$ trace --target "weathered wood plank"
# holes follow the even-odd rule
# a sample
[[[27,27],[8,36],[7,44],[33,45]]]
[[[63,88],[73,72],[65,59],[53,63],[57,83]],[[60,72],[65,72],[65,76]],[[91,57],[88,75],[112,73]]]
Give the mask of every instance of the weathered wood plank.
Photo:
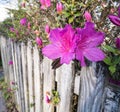
[[[46,101],[46,92],[49,92],[51,95],[52,90],[54,89],[55,83],[54,70],[50,69],[53,67],[51,67],[51,63],[52,61],[45,57],[44,56],[43,63],[43,68],[42,68],[44,76],[42,77],[44,77],[43,80],[44,80],[43,83],[43,112],[54,112],[54,106],[52,104],[48,104]]]
[[[79,95],[80,85],[80,76],[75,76],[74,87],[74,93],[78,95]]]
[[[43,93],[42,84],[41,85],[42,81],[42,74],[40,64],[41,63],[40,60],[40,52],[37,47],[36,45],[33,50],[33,55],[34,61],[33,59],[34,63],[34,81],[35,95],[35,112],[43,112],[43,102],[41,101],[43,101],[42,97]]]
[[[104,91],[102,105],[101,111],[104,112],[120,112],[120,86],[119,88],[113,85],[110,85],[110,84],[106,86]]]
[[[61,98],[59,105],[57,107],[57,112],[70,112],[72,111],[71,107],[72,101],[72,97],[74,90],[73,92],[74,88],[73,90],[74,76],[74,68],[72,63],[68,65],[63,64],[65,65],[63,65],[58,69],[62,69],[58,71],[61,71],[59,72],[56,71],[56,74],[61,76],[59,78],[61,79],[58,79],[58,91],[60,95],[60,100]]]
[[[27,70],[28,74],[27,72],[28,78],[28,83],[29,97],[29,105],[30,109],[29,107],[29,112],[34,112],[34,102],[35,104],[34,99],[34,87],[33,83],[34,85],[34,80],[33,67],[33,56],[32,52],[33,52],[32,44],[29,40],[27,48],[27,68],[28,72]]]
[[[29,105],[28,104],[29,100],[28,97],[29,99],[28,94],[28,80],[27,67],[27,47],[23,42],[21,45],[21,49],[22,61],[22,65],[23,79],[24,92],[24,96],[25,100],[24,98],[25,102],[25,112],[29,112]]]
[[[16,82],[14,80],[13,69],[13,65],[9,65],[9,71],[10,81],[10,85],[13,90],[14,86],[14,84],[13,86],[11,82]],[[9,52],[9,60],[12,60],[13,62],[12,51],[12,45],[13,41],[12,43],[11,39],[9,39],[9,46],[8,44]]]
[[[20,84],[20,80],[19,77],[20,79],[19,74],[19,69],[18,62],[19,64],[18,60],[17,49],[18,51],[17,47],[18,45],[15,41],[14,44],[14,62],[15,70],[15,74],[17,86],[16,93],[17,91],[18,100],[17,98],[18,106],[18,110],[21,111],[21,95]]]
[[[96,66],[98,66],[94,63],[92,66],[88,67],[82,67],[80,79],[81,79],[80,84],[80,90],[79,99],[77,112],[98,112],[100,111],[100,107],[101,103],[100,101],[103,91],[104,83],[104,79],[103,72],[104,70],[101,65],[99,65],[99,69],[96,73]]]
[[[8,82],[9,82],[8,79],[9,79],[8,76],[8,69],[5,68],[8,68],[8,64],[7,53],[8,55],[7,50],[7,39],[6,38],[2,36],[1,39],[1,48],[2,60],[3,66],[5,77],[5,81]]]
[[[14,42],[11,43],[12,53],[13,65],[13,77],[14,81],[16,84],[17,87],[17,80],[16,71],[15,58],[15,53]],[[19,102],[18,104],[19,101],[18,96],[18,91],[16,89],[14,96],[15,94],[15,101],[18,106]]]
[[[17,43],[16,49],[17,53],[16,51],[17,56],[17,60],[18,72],[18,77],[19,85],[19,89],[20,95],[19,93],[20,97],[21,109],[22,112],[24,112],[25,108],[24,110],[25,107],[24,104],[25,106],[24,98],[24,94],[23,96],[24,92],[23,89],[24,91],[23,80],[22,70],[22,66],[21,53],[21,47],[20,43]]]
[[[0,41],[1,53],[2,62],[4,73],[5,79],[7,82],[6,73],[6,68],[5,55],[6,55],[5,52],[6,41],[4,37],[1,36]]]

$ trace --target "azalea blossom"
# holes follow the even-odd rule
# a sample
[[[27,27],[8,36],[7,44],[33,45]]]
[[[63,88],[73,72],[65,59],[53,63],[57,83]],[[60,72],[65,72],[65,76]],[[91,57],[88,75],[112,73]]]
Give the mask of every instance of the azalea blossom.
[[[87,59],[94,62],[103,60],[105,57],[104,53],[98,48],[96,47],[99,45],[103,42],[104,38],[104,33],[100,32],[97,32],[94,27],[94,23],[88,22],[86,22],[85,27],[81,29],[80,28],[76,29],[77,31],[76,37],[78,38],[76,50],[76,59],[80,61],[81,62],[81,66],[85,66],[86,65],[85,62],[84,58],[88,58]]]
[[[24,26],[27,24],[27,18],[23,18],[20,20],[20,24]]]
[[[26,3],[24,2],[22,2],[21,7],[24,7],[25,9]]]
[[[109,15],[109,18],[112,23],[118,26],[120,26],[120,5],[118,8],[118,16],[116,15]]]
[[[116,38],[116,46],[119,50],[120,48],[120,38]]]
[[[50,27],[51,26],[47,25],[45,27],[45,31],[48,35],[50,32]]]
[[[11,59],[8,63],[9,65],[13,65],[13,61]]]
[[[41,9],[45,9],[51,6],[51,0],[40,0],[41,5]]]
[[[87,11],[85,11],[84,16],[87,22],[91,22],[92,20],[91,14]]]
[[[31,29],[31,23],[29,21],[27,25],[28,29]]]
[[[45,97],[46,103],[50,103],[51,101],[51,97],[49,92],[46,92],[46,96]]]
[[[7,91],[10,92],[13,90],[10,88],[8,88]]]
[[[40,46],[42,46],[42,39],[38,37],[36,37],[36,43]]]
[[[11,81],[11,85],[14,85],[17,84],[13,81]]]
[[[14,27],[10,27],[10,31],[12,32],[16,32],[15,31]]]
[[[57,12],[59,14],[61,14],[63,9],[63,6],[61,2],[58,2],[56,6]]]
[[[75,31],[72,29],[71,25],[66,25],[63,29],[57,28],[50,31],[50,37],[49,37],[51,44],[50,44],[46,46],[42,49],[42,53],[46,56],[51,59],[55,59],[60,58],[60,63],[62,64],[64,63],[69,64],[72,59],[75,59],[75,53],[76,43],[76,39],[74,35],[75,35]]]

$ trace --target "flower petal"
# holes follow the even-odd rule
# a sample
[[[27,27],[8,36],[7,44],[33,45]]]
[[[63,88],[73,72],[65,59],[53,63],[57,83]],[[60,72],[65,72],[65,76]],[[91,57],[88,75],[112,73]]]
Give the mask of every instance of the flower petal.
[[[102,61],[105,57],[104,53],[99,49],[97,48],[87,48],[89,49],[85,49],[84,52],[84,56],[88,59],[95,62],[98,61]]]
[[[50,38],[49,38],[52,43],[53,41],[53,43],[60,40],[61,39],[60,34],[61,29],[59,28],[57,28],[50,31]]]
[[[55,59],[60,57],[61,56],[61,52],[59,46],[58,48],[55,44],[51,44],[49,45],[48,45],[42,49],[42,53],[47,57],[51,59]]]
[[[104,33],[100,32],[97,32],[94,27],[94,23],[88,22],[86,22],[86,24],[84,28],[82,29],[78,29],[76,30],[77,32],[76,36],[80,37],[79,38],[78,42],[79,40],[78,44],[79,42],[79,47],[95,47],[99,45],[103,42],[104,38]]]
[[[75,54],[73,53],[66,53],[64,54],[63,54],[60,60],[60,63],[63,64],[64,63],[69,64],[71,60],[75,58]]]
[[[118,15],[120,18],[120,5],[118,8]]]
[[[120,18],[117,16],[113,15],[109,15],[109,18],[112,23],[118,26],[120,26]]]
[[[81,65],[82,66],[86,66],[83,53],[81,50],[77,49],[76,50],[76,59],[80,61]]]

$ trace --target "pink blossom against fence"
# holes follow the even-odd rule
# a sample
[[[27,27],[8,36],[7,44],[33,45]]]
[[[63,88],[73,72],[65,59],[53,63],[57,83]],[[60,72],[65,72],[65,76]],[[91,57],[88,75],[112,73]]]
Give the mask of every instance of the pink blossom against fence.
[[[32,46],[31,42],[28,42],[26,46],[26,44],[8,40],[5,38],[1,37],[1,50],[3,62],[3,65],[5,76],[6,81],[12,86],[10,81],[14,81],[18,85],[14,85],[18,88],[14,91],[15,95],[15,100],[18,105],[18,108],[20,112],[39,112],[37,111],[44,112],[52,112],[56,109],[56,112],[73,112],[74,108],[76,112],[81,112],[85,111],[90,112],[99,112],[100,110],[105,108],[100,108],[102,99],[102,94],[104,90],[104,82],[105,80],[104,69],[100,64],[98,69],[95,68],[99,66],[93,62],[92,66],[86,67],[82,67],[82,71],[81,72],[79,71],[75,72],[75,68],[74,63],[71,63],[67,65],[65,64],[54,71],[51,66],[52,61],[47,58],[42,56],[39,49],[38,50],[37,46]],[[12,59],[14,63],[13,66],[8,66],[8,60]],[[79,98],[75,100],[77,103],[77,108],[73,106],[74,97],[75,97]],[[53,95],[52,90],[57,94],[59,93],[59,97]],[[48,96],[47,101],[50,100],[50,103],[46,103],[46,95]],[[56,98],[59,103],[55,105],[56,100],[53,99]],[[8,52],[10,49],[10,47],[12,52]],[[87,89],[87,92],[83,91]],[[90,107],[91,108],[86,108],[86,107]],[[46,94],[46,92],[48,93],[50,94]],[[117,105],[117,101],[115,104]],[[98,72],[95,71],[98,70]],[[116,109],[118,109],[117,106]],[[111,109],[110,105],[109,106]]]

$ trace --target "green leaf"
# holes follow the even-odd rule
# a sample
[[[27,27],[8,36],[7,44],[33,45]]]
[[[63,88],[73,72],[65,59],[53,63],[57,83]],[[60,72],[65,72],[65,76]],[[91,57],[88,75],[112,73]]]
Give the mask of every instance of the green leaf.
[[[65,17],[69,17],[71,14],[68,12],[64,11],[63,13]]]
[[[116,64],[120,63],[120,56],[116,56],[113,58],[112,65],[116,65]]]
[[[106,57],[104,60],[104,61],[107,65],[111,65],[112,63],[111,62],[111,58],[110,57]]]
[[[116,53],[116,50],[112,47],[108,45],[105,45],[104,48],[106,50],[113,53]]]
[[[109,69],[112,75],[114,74],[116,70],[116,66],[113,65],[109,67]]]
[[[74,18],[75,17],[70,17],[69,20],[69,24],[73,22]]]

